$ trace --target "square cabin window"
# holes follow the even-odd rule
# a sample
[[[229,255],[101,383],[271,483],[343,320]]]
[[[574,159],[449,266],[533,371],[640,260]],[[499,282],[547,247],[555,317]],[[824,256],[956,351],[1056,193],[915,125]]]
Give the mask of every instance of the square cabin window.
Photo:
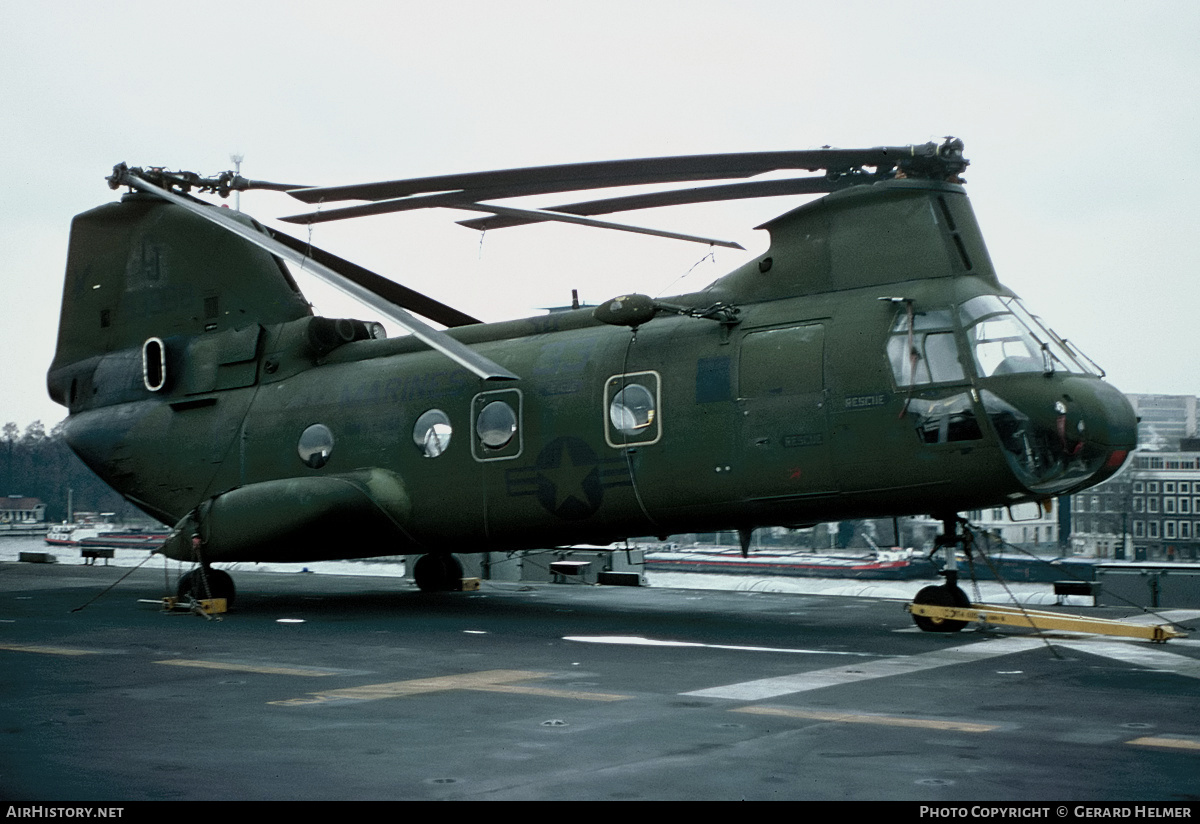
[[[605,434],[608,446],[620,448],[658,443],[662,433],[661,411],[661,377],[655,370],[614,376],[608,379],[605,386]]]

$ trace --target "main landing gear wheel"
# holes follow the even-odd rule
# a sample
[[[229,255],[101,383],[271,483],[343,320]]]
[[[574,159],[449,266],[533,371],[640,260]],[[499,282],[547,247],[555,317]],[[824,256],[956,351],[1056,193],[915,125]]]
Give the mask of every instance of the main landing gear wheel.
[[[180,578],[177,588],[177,597],[182,600],[188,598],[199,600],[211,598],[225,598],[227,607],[232,608],[236,592],[232,578],[226,571],[215,569],[205,569],[197,568],[187,573]]]
[[[927,586],[919,591],[913,600],[914,604],[962,608],[970,607],[970,600],[964,591],[956,585],[945,584]],[[966,626],[967,622],[913,614],[913,620],[920,629],[927,632],[951,633],[958,632]]]
[[[461,589],[463,573],[462,564],[450,553],[432,553],[418,557],[413,569],[414,581],[423,592],[454,591]]]

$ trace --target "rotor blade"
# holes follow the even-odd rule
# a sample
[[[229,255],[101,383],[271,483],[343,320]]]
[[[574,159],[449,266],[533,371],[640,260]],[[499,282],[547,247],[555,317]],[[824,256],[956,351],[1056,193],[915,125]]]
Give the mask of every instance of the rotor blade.
[[[452,208],[482,211],[527,222],[554,221],[600,228],[604,228],[694,242],[743,250],[743,246],[734,242],[641,227],[540,210],[532,210],[485,204],[459,204]]]
[[[582,163],[441,176],[334,187],[312,187],[287,192],[305,202],[317,204],[348,199],[370,200],[374,203],[281,218],[292,223],[312,223],[419,208],[550,193],[646,184],[749,177],[781,169],[824,169],[836,175],[861,172],[863,166],[874,167],[879,177],[896,168],[912,177],[952,180],[970,163],[962,155],[962,141],[949,137],[944,143],[865,149],[821,149],[817,150],[705,155]]]
[[[849,183],[835,184],[826,176],[782,181],[761,181],[628,196],[549,207],[547,211],[584,215],[603,214],[622,211],[699,202],[803,193],[829,192],[853,184]],[[280,217],[280,221],[297,224],[309,224],[433,207],[468,208],[482,200],[511,196],[500,188],[491,188],[436,193],[361,204],[316,212]],[[500,228],[537,222],[538,220],[515,217],[492,217],[459,222],[472,228]],[[856,175],[842,175],[838,180],[853,176],[855,182],[874,181],[881,176],[860,173]],[[756,194],[760,186],[763,193]]]
[[[900,159],[928,147],[880,147],[869,149],[828,149],[716,154],[578,163],[438,176],[342,186],[306,188],[288,193],[308,204],[353,199],[378,201],[394,199],[413,194],[499,188],[510,192],[506,197],[656,183],[743,178],[780,169],[836,169],[860,166],[894,166]]]
[[[322,264],[396,305],[447,327],[454,327],[478,324],[482,321],[421,293],[404,286],[359,265],[279,231],[268,229],[270,236],[297,252]]]
[[[252,190],[261,190],[284,191],[300,190],[311,187],[305,184],[288,184],[248,179],[243,178],[239,176],[234,176],[229,185],[229,189],[237,191]]]
[[[364,204],[336,209],[286,216],[278,219],[284,222],[296,224],[310,224],[357,217],[435,207],[452,207],[462,204],[469,204],[475,201],[504,196],[497,189],[466,191],[445,192]]]
[[[729,200],[804,194],[826,193],[879,180],[880,175],[862,173],[842,176],[831,180],[827,176],[779,180],[760,181],[650,193],[546,207],[544,211],[583,215],[593,215],[660,207]],[[483,231],[533,223],[543,218],[497,216],[458,221],[459,225]]]
[[[404,310],[345,276],[255,229],[239,222],[219,209],[195,200],[181,196],[150,183],[130,171],[126,171],[119,182],[150,193],[182,207],[263,249],[298,266],[320,278],[344,293],[373,308],[434,349],[444,354],[484,380],[516,380],[518,376],[469,348],[459,341],[423,323]]]

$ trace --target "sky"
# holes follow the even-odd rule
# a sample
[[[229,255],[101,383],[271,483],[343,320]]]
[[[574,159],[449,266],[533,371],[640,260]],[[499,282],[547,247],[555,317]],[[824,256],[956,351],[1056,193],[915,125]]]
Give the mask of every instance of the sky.
[[[1194,191],[1200,133],[1200,5],[1193,2],[808,2],[804,0],[675,0],[386,2],[25,2],[0,3],[0,155],[8,168],[0,185],[0,364],[0,421],[52,425],[66,414],[45,395],[45,376],[54,348],[71,216],[116,198],[103,179],[117,162],[218,174],[240,153],[247,178],[326,185],[582,161],[684,154],[911,144],[955,135],[965,141],[967,187],[1001,281],[1101,366],[1120,390],[1137,393],[1200,394],[1200,237]],[[663,296],[696,290],[765,250],[768,236],[753,227],[812,198],[791,197],[625,213],[614,220],[742,242],[745,252],[574,226],[529,226],[480,234],[453,222],[472,215],[440,209],[315,225],[311,242],[487,320],[526,316],[569,301],[572,288],[593,303],[631,291]],[[272,221],[304,206],[279,192],[244,193],[242,210],[294,234],[307,230]],[[322,315],[373,317],[301,275],[302,290]]]

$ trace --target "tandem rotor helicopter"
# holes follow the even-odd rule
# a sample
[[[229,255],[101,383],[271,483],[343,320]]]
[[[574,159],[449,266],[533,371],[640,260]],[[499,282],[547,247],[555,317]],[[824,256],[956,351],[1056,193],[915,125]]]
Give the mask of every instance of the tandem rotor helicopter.
[[[926,513],[942,520],[947,581],[923,590],[916,602],[966,607],[956,581],[954,550],[968,539],[955,512],[1051,499],[1098,483],[1117,472],[1136,445],[1135,412],[1093,363],[1036,317],[997,278],[960,177],[967,165],[961,140],[941,144],[707,155],[572,164],[329,187],[300,186],[117,166],[108,183],[129,193],[73,219],[57,349],[48,377],[49,395],[70,410],[64,432],[73,451],[125,498],[173,529],[162,553],[198,565],[180,581],[180,594],[233,599],[233,580],[211,564],[246,561],[294,562],[401,554],[416,555],[415,580],[425,590],[455,589],[463,571],[453,553],[533,549],[694,531],[737,530],[746,549],[752,529]],[[594,216],[675,204],[794,194],[825,195],[763,224],[771,239],[767,251],[699,291],[661,300],[630,293],[592,307],[488,324],[302,241],[190,195],[273,188],[322,210],[282,219],[301,224],[427,207],[449,207],[483,214],[462,224],[488,230],[546,221],[562,221],[725,245],[737,244],[599,220]],[[375,308],[411,334],[386,340],[379,323],[314,316],[286,264],[299,265]],[[525,209],[494,203],[507,198],[634,185],[723,180],[736,182]],[[780,169],[820,173],[791,179],[748,180]]]

